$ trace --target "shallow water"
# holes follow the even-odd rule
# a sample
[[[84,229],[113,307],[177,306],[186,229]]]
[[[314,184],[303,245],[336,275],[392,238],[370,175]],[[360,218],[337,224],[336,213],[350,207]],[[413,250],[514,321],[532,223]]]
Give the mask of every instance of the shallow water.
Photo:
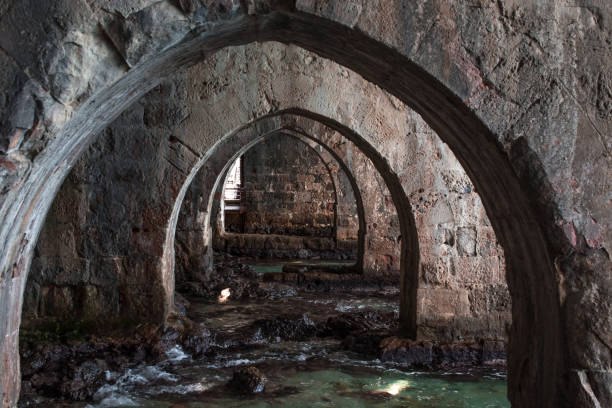
[[[194,360],[177,347],[168,352],[168,359],[155,366],[141,366],[122,373],[107,373],[108,384],[96,392],[94,404],[73,403],[61,405],[65,407],[166,407],[170,408],[193,407],[461,407],[507,407],[505,373],[493,370],[473,369],[456,372],[418,372],[401,368],[343,350],[338,340],[320,339],[302,342],[280,341],[267,342],[262,340],[245,350],[222,349],[212,357],[205,357]],[[342,311],[397,310],[397,293],[377,291],[363,294],[301,293],[281,299],[213,304],[192,300],[190,315],[192,319],[205,322],[213,330],[223,329],[231,332],[258,319],[274,317],[282,313],[306,314],[310,319],[319,320]],[[268,379],[264,392],[255,396],[238,396],[225,386],[237,367],[255,365]]]
[[[248,262],[249,266],[258,274],[262,274],[270,272],[282,272],[283,268],[286,264],[315,266],[324,267],[347,267],[355,264],[355,260],[310,260],[306,261],[302,260],[286,260],[282,261],[276,260],[264,260],[254,261],[250,259]]]
[[[91,406],[186,407],[401,407],[510,407],[506,397],[505,373],[493,371],[473,370],[455,373],[431,373],[408,371],[385,365],[376,360],[362,360],[340,350],[335,341],[314,341],[310,342],[280,342],[244,353],[220,354],[210,361],[194,361],[183,356],[169,360],[155,367],[144,367],[131,371],[119,379],[116,384],[99,391],[97,404]],[[265,392],[254,397],[236,396],[224,386],[231,377],[235,367],[255,364],[268,378]]]

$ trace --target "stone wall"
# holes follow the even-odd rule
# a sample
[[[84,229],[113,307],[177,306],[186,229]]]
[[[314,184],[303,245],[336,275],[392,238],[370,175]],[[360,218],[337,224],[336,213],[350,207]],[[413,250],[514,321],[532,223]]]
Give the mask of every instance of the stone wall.
[[[127,319],[133,321],[159,321],[164,318],[163,293],[160,271],[164,235],[173,200],[171,191],[178,189],[173,173],[177,147],[170,130],[182,118],[181,97],[175,93],[177,84],[169,83],[152,91],[142,100],[127,110],[100,135],[78,162],[62,186],[50,210],[37,245],[25,294],[24,312],[30,317],[50,316],[71,319]]]
[[[336,215],[336,190],[328,168],[315,151],[305,144],[285,136],[275,135],[250,149],[242,155],[244,188],[246,209],[243,232],[251,234],[266,234],[333,237],[335,233]],[[236,232],[228,228],[226,223],[226,231]]]
[[[280,135],[293,141],[291,148],[298,148],[305,144],[318,155],[328,169],[334,184],[337,203],[335,236],[329,237],[243,234],[221,233],[224,229],[224,223],[220,214],[222,190],[225,173],[216,173],[208,166],[197,172],[185,193],[178,217],[175,238],[175,273],[177,281],[207,281],[206,273],[210,268],[213,256],[212,246],[219,250],[236,254],[272,258],[299,258],[354,259],[359,256],[359,218],[358,214],[363,206],[360,196],[355,195],[355,183],[332,155],[316,141],[297,134],[289,135],[281,132]],[[219,178],[215,191],[214,177]],[[227,166],[229,163],[220,163],[220,167]]]
[[[397,151],[406,165],[400,176],[404,189],[408,192],[417,225],[421,255],[418,302],[419,332],[438,338],[454,339],[471,335],[485,338],[494,334],[499,337],[504,338],[511,321],[511,302],[506,280],[506,267],[504,253],[496,238],[478,193],[467,175],[450,150],[422,120],[418,115],[412,114],[409,134],[403,151]]]
[[[384,88],[418,111],[451,147],[478,188],[490,220],[505,251],[514,314],[510,354],[509,396],[516,406],[586,406],[610,405],[612,301],[610,275],[611,215],[609,198],[610,146],[610,20],[612,12],[602,0],[571,2],[550,0],[517,2],[464,1],[430,1],[408,6],[401,0],[380,1],[358,0],[348,2],[328,0],[270,1],[239,2],[235,1],[180,2],[168,1],[29,1],[0,3],[0,79],[5,92],[1,104],[1,201],[0,243],[2,249],[0,301],[1,372],[0,393],[6,406],[17,401],[19,369],[16,351],[22,296],[38,235],[55,193],[87,145],[114,118],[166,76],[211,56],[220,48],[257,41],[280,41],[297,44],[325,55]],[[265,113],[298,105],[322,114],[365,135],[372,121],[364,121],[355,110],[335,112],[343,98],[320,98],[314,103],[294,88],[290,103],[280,101],[279,94],[262,92],[250,85],[268,108],[257,110],[241,101],[229,108],[219,99],[214,102],[236,116],[234,129]],[[300,83],[311,92],[319,79],[311,77]],[[297,81],[275,81],[288,89]],[[256,72],[250,67],[237,67],[245,72]],[[204,115],[217,119],[210,108]],[[284,66],[304,67],[303,62]],[[376,106],[376,100],[363,105]]]
[[[346,165],[351,175],[355,179],[363,201],[365,216],[365,242],[363,268],[364,278],[369,279],[383,278],[387,280],[395,281],[399,280],[401,251],[400,242],[401,236],[399,219],[393,199],[383,178],[370,159],[355,144],[336,132],[320,135],[325,142],[338,156]],[[320,131],[317,129],[307,129],[311,131]],[[428,172],[431,169],[423,169]]]

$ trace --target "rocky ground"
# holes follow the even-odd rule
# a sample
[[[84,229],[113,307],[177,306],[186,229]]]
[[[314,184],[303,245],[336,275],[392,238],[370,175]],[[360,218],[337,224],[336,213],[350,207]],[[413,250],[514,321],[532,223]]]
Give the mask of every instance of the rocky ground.
[[[189,296],[177,295],[177,312],[164,327],[142,326],[130,329],[105,330],[101,327],[84,334],[85,329],[56,325],[23,330],[20,346],[22,366],[22,395],[41,395],[50,398],[81,401],[90,400],[101,385],[109,381],[108,372],[120,372],[141,363],[155,363],[167,358],[169,352],[177,345],[194,358],[213,358],[217,353],[265,346],[268,342],[289,341],[303,341],[328,338],[340,340],[342,348],[388,363],[400,365],[405,368],[440,370],[466,366],[505,365],[505,342],[491,339],[472,339],[451,343],[444,343],[430,339],[412,340],[400,338],[397,329],[397,313],[393,311],[354,310],[323,315],[281,311],[277,315],[258,318],[232,330],[210,327],[201,322],[202,316],[190,314],[189,297],[216,302],[223,289],[230,288],[230,298],[245,301],[249,299],[275,299],[294,296],[301,291],[329,291],[334,285],[332,281],[325,281],[321,272],[314,272],[318,278],[307,281],[280,281],[268,275],[264,282],[247,264],[232,264],[220,264],[208,285],[192,282],[176,285]],[[241,368],[227,387],[239,393],[254,393],[265,385],[265,377],[254,369]],[[355,293],[355,289],[340,286],[336,290]]]

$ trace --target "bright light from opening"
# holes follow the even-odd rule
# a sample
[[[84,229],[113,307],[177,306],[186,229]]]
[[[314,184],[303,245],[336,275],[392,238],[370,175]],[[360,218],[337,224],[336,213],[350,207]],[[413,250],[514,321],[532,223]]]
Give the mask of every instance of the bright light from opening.
[[[410,382],[407,380],[400,380],[391,384],[386,388],[382,390],[382,391],[392,395],[396,395],[410,386]]]
[[[242,157],[238,157],[235,161],[230,168],[225,184],[224,189],[224,200],[228,201],[235,200],[240,200],[239,192],[241,187],[241,163]]]
[[[231,292],[229,288],[226,288],[222,290],[218,299],[219,304],[220,303],[223,303],[227,301],[229,298],[231,294]]]

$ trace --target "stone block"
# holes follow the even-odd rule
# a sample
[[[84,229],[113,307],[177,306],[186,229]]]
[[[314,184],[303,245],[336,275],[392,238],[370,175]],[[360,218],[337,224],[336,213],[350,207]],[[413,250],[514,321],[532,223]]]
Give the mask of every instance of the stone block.
[[[44,286],[41,288],[40,315],[43,316],[53,316],[65,318],[73,318],[73,314],[75,310],[75,295],[72,287],[64,286]]]
[[[449,275],[448,266],[445,259],[438,259],[433,262],[429,263],[421,263],[421,278],[422,282],[428,285],[441,285],[449,281]]]
[[[456,231],[457,251],[460,256],[476,256],[476,243],[477,235],[475,227],[458,227]]]
[[[418,310],[417,314],[423,319],[434,318],[451,319],[458,316],[465,316],[470,314],[469,291],[464,289],[423,288],[419,288],[417,296],[418,302]]]
[[[503,255],[503,251],[496,238],[495,233],[492,227],[488,226],[478,226],[477,229],[477,249],[478,255],[483,256],[498,256]]]

